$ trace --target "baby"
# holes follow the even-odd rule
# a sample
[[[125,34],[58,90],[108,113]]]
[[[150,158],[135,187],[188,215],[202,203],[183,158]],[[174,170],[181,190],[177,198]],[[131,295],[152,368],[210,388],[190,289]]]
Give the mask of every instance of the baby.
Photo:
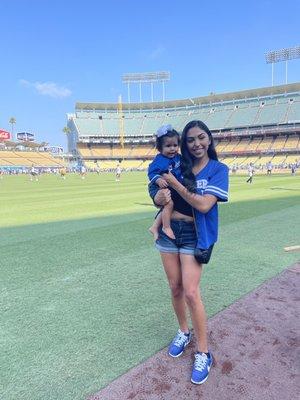
[[[167,183],[162,177],[162,174],[171,172],[177,179],[180,175],[180,155],[178,154],[180,137],[179,139],[179,133],[173,129],[171,125],[164,125],[158,129],[156,136],[156,147],[159,153],[149,166],[148,171],[149,184],[155,183],[161,189],[169,187]],[[154,236],[155,241],[158,237],[159,228],[162,223],[162,229],[165,234],[172,239],[175,239],[174,233],[170,225],[171,217],[173,209],[173,202],[171,199],[162,209],[157,216],[153,224],[149,229],[149,230]]]

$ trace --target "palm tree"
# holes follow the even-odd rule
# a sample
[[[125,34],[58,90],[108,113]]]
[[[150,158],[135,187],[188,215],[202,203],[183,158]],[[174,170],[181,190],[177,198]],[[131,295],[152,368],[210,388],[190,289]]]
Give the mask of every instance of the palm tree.
[[[15,117],[11,117],[9,121],[9,122],[11,125],[11,137],[12,135],[11,139],[13,142],[14,138],[14,124],[16,124],[16,120]]]
[[[69,127],[65,126],[62,131],[67,135],[71,132],[71,129]]]

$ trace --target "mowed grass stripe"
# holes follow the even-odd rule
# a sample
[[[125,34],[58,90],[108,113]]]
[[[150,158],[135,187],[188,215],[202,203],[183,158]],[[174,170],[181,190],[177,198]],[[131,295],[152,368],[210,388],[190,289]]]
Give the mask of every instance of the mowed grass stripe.
[[[119,212],[131,212],[135,210],[138,212],[145,209],[144,203],[152,203],[147,194],[145,174],[139,174],[140,184],[131,179],[129,175],[124,176],[124,182],[115,182],[113,174],[109,174],[111,189],[99,187],[100,183],[104,186],[106,176],[101,177],[90,175],[85,180],[81,180],[79,176],[70,176],[69,180],[64,181],[52,176],[43,176],[39,182],[24,182],[30,185],[29,193],[16,195],[10,182],[15,178],[15,185],[23,185],[23,181],[26,177],[7,177],[11,180],[3,183],[9,185],[6,189],[6,196],[9,196],[3,202],[0,212],[0,226],[5,226],[22,225],[43,222],[71,219],[85,218]],[[68,184],[75,182],[76,185],[70,193]],[[55,191],[58,185],[60,189],[63,187],[64,191]],[[86,180],[90,180],[89,184]],[[5,186],[1,189],[5,190]]]
[[[48,179],[51,177],[45,177],[48,182],[38,182],[30,183],[26,189],[20,190],[14,190],[14,196],[16,200],[20,196],[25,199],[34,198],[35,196],[43,198],[47,195],[60,196],[65,194],[70,195],[76,193],[95,194],[95,192],[108,194],[117,190],[119,192],[128,192],[128,188],[140,188],[140,190],[146,190],[146,183],[142,181],[134,182],[105,183],[104,181],[95,182],[95,177],[92,176],[93,182],[89,183],[84,180],[76,182],[76,185],[70,185],[70,183],[62,180],[55,182],[55,185],[49,185]],[[11,198],[12,193],[7,191],[2,194],[4,198]]]
[[[0,228],[1,239],[0,248],[11,243],[17,243],[29,241],[44,237],[50,238],[59,234],[62,236],[62,240],[65,241],[64,236],[70,233],[79,232],[92,228],[99,229],[109,226],[117,225],[133,221],[138,221],[145,218],[149,219],[149,225],[151,224],[156,211],[152,206],[150,202],[144,208],[145,203],[137,203],[138,209],[146,209],[151,211],[145,212],[136,212],[130,215],[130,209],[128,209],[128,202],[126,202],[127,206],[125,210],[121,207],[123,213],[119,214],[118,209],[110,210],[110,215],[102,209],[103,217],[94,209],[95,217],[82,219],[58,221],[44,224],[41,223],[41,217],[39,213],[33,213],[32,219],[36,219],[37,223],[33,225],[13,226],[4,227]],[[273,198],[271,203],[269,199],[262,200],[225,203],[220,204],[220,223],[221,227],[231,223],[270,213],[274,211],[282,210],[283,213],[286,208],[299,204],[300,198],[297,196],[289,196],[291,197]],[[148,232],[146,229],[142,234],[142,242],[148,239]],[[68,212],[73,213],[75,209],[71,208],[64,211],[64,218]],[[84,207],[83,211],[90,213],[92,207]],[[121,231],[117,226],[116,228],[117,233]],[[43,217],[47,217],[44,212]],[[77,214],[83,218],[82,214]],[[132,206],[135,208],[136,204]],[[83,207],[81,203],[80,207]]]
[[[145,173],[124,173],[121,182],[115,182],[113,174],[95,175],[89,175],[84,181],[77,175],[69,175],[65,181],[56,176],[42,176],[39,182],[30,182],[26,176],[6,177],[0,182],[0,188],[3,200],[0,212],[0,226],[8,226],[38,223],[40,218],[41,223],[60,220],[84,218],[91,216],[101,216],[112,213],[116,213],[116,208],[123,211],[149,211],[150,200],[147,193],[147,182]],[[245,184],[245,177],[230,177],[231,194],[230,192],[230,203],[262,199],[300,197],[300,184],[299,177],[286,176],[256,177],[253,185]],[[294,191],[285,190],[275,191],[271,188],[275,186],[283,186]],[[17,193],[18,188],[25,186],[24,192]],[[133,196],[128,199],[122,195]],[[107,200],[111,204],[103,203]]]
[[[67,235],[72,234],[84,235],[86,230],[95,229],[100,230],[110,226],[116,226],[114,231],[118,234],[127,223],[138,223],[141,219],[148,219],[155,215],[151,212],[137,212],[133,214],[129,213],[123,213],[123,214],[99,216],[92,218],[73,220],[68,220],[53,222],[45,224],[39,223],[32,225],[17,226],[0,228],[1,239],[0,246],[6,246],[10,244],[23,243],[34,241],[37,239],[46,238],[50,241],[52,237],[61,237],[62,242],[66,242],[70,246],[69,239]],[[143,232],[145,237],[149,238],[147,232]]]
[[[125,199],[129,205],[133,200],[137,198],[137,192],[130,192],[128,193],[119,193],[118,198],[112,199],[112,193],[108,193],[104,195],[99,193],[100,194],[95,193],[91,194],[83,193],[77,193],[73,195],[68,198],[64,196],[59,196],[55,195],[51,197],[51,202],[49,202],[49,196],[43,195],[43,196],[28,198],[23,200],[17,200],[14,204],[9,207],[10,211],[13,212],[18,211],[20,204],[25,211],[32,209],[38,205],[40,213],[46,208],[51,209],[49,208],[63,207],[71,205],[75,203],[76,206],[82,206],[88,208],[90,205],[97,204],[99,207],[109,201],[112,206],[112,202],[118,204],[122,204]],[[76,200],[80,200],[80,204],[76,204]]]

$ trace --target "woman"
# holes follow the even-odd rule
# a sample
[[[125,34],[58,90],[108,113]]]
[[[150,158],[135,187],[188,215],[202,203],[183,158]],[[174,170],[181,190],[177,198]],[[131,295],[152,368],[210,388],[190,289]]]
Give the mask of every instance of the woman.
[[[194,256],[195,247],[207,250],[210,256],[214,244],[217,240],[218,228],[218,216],[217,201],[228,201],[228,167],[218,161],[211,132],[202,121],[191,121],[185,127],[182,134],[181,143],[182,161],[181,165],[182,177],[181,182],[171,174],[162,175],[171,189],[174,208],[171,219],[171,226],[175,234],[175,240],[171,239],[160,228],[156,246],[160,253],[171,291],[173,307],[179,324],[179,329],[168,350],[170,356],[179,357],[191,340],[191,333],[187,324],[186,303],[190,313],[197,345],[191,379],[192,383],[201,384],[207,380],[212,363],[212,354],[208,351],[206,314],[201,298],[199,286],[203,266],[197,262]],[[156,204],[162,206],[168,202],[171,196],[170,190],[150,187],[148,191]]]

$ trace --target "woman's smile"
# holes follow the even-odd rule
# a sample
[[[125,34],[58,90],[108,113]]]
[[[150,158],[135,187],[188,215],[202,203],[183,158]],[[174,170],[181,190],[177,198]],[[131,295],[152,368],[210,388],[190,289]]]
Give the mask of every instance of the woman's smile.
[[[204,156],[207,152],[208,148],[210,144],[210,139],[207,133],[203,130],[197,127],[193,127],[188,131],[187,136],[187,146],[191,154],[195,157],[199,158]]]

